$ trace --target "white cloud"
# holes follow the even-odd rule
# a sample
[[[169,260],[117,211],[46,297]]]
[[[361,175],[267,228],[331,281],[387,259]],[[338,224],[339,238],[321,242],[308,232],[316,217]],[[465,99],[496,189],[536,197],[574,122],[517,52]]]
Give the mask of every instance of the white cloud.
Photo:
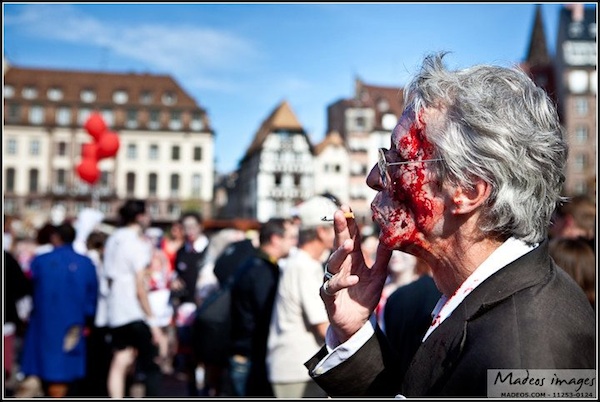
[[[21,7],[19,13],[7,16],[4,23],[20,30],[25,34],[49,40],[62,41],[87,46],[101,46],[119,55],[147,64],[152,69],[187,77],[191,75],[206,75],[216,71],[230,71],[247,70],[252,62],[260,59],[261,55],[256,45],[249,40],[226,31],[197,26],[183,26],[166,23],[151,25],[120,25],[98,19],[70,5],[59,4],[55,5],[38,4]],[[204,78],[207,83],[216,82],[210,78]]]

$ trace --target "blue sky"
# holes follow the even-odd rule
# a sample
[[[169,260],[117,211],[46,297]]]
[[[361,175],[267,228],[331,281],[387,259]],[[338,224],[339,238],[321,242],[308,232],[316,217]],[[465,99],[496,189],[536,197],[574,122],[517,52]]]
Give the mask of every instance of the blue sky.
[[[287,100],[315,144],[325,136],[327,105],[353,95],[355,76],[370,84],[388,86],[403,86],[423,55],[431,51],[447,50],[453,53],[445,58],[451,68],[486,62],[512,66],[526,57],[535,10],[534,3],[184,3],[107,3],[87,4],[65,3],[5,3],[3,7],[3,53],[8,62],[17,66],[77,69],[100,71],[170,74],[207,111],[216,132],[216,163],[218,172],[228,172],[235,169],[261,123],[281,100]],[[543,3],[542,9],[549,48],[553,54],[561,3]]]

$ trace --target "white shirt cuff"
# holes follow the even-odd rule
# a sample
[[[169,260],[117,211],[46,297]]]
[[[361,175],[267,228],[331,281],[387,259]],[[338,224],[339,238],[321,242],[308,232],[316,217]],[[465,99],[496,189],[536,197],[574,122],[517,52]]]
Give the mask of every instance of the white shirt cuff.
[[[318,376],[337,366],[352,356],[357,351],[371,338],[375,331],[376,317],[373,313],[365,325],[345,342],[340,344],[330,326],[327,330],[325,343],[329,354],[322,359],[316,366],[312,373],[317,376]],[[338,345],[333,348],[332,345]]]

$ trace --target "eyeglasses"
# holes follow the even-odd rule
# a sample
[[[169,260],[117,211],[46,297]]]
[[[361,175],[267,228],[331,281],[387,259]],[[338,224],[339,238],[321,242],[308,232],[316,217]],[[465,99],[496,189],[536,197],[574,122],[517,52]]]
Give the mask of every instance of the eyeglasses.
[[[389,162],[386,160],[385,153],[387,150],[384,148],[378,148],[378,167],[380,175],[381,181],[384,187],[387,187],[390,180],[388,170],[388,166],[395,165],[403,165],[417,163],[421,163],[439,161],[444,160],[440,158],[410,161],[394,162]]]

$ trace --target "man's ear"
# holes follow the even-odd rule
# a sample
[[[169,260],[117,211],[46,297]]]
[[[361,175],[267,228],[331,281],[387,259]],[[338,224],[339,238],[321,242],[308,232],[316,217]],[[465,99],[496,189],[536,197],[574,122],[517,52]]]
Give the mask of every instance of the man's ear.
[[[473,211],[485,203],[491,194],[491,185],[487,182],[481,179],[477,179],[474,186],[471,188],[458,187],[455,192],[453,198],[454,206],[452,212],[455,214],[465,214]]]

